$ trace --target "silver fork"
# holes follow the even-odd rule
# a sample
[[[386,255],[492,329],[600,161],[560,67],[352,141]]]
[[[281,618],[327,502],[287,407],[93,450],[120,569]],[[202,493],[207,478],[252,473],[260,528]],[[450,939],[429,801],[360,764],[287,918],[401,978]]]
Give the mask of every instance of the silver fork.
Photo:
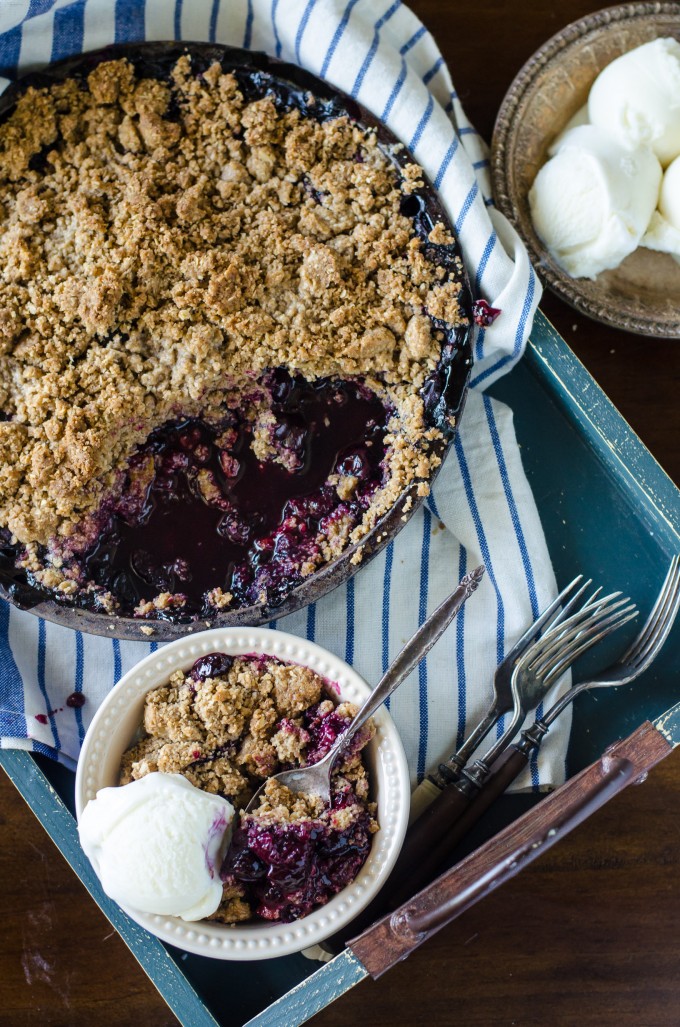
[[[627,598],[619,599],[620,591],[601,598],[601,589],[597,589],[583,607],[565,620],[551,627],[525,654],[516,664],[511,679],[515,700],[512,719],[502,735],[483,757],[461,772],[464,777],[473,787],[470,796],[480,787],[488,775],[490,766],[511,742],[529,711],[535,708],[576,659],[594,645],[638,615],[637,607]]]
[[[538,744],[551,725],[563,711],[578,695],[587,690],[624,685],[632,681],[644,672],[654,659],[666,640],[680,609],[680,554],[672,559],[665,579],[656,601],[645,623],[637,636],[616,662],[599,674],[575,685],[550,708],[541,718],[537,717],[534,726],[522,734]]]
[[[422,781],[412,793],[410,809],[410,823],[414,822],[437,797],[442,788],[458,780],[471,755],[502,716],[516,708],[518,697],[513,680],[513,673],[518,663],[527,653],[541,634],[566,624],[568,617],[592,583],[590,579],[582,584],[582,575],[578,575],[559,594],[556,598],[529,627],[514,645],[498,666],[494,675],[494,695],[490,706],[483,718],[466,738],[458,750]],[[528,705],[520,715],[518,726],[532,707]],[[618,591],[606,599],[616,598],[622,594]],[[590,599],[594,601],[602,590],[598,590]]]

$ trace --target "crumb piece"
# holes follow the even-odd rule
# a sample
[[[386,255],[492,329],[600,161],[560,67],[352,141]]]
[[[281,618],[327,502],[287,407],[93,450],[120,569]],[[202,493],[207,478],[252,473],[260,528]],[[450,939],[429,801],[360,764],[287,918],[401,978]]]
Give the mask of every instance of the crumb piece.
[[[218,610],[222,610],[228,608],[231,604],[233,600],[233,595],[229,592],[224,592],[219,586],[209,591],[206,596],[206,600],[209,605]]]
[[[295,721],[285,717],[281,722],[278,729],[271,739],[271,743],[275,750],[280,763],[304,763],[304,751],[310,739],[309,735],[302,726],[298,717]]]
[[[324,801],[318,796],[300,794],[291,792],[287,787],[272,779],[267,781],[259,804],[253,814],[260,821],[267,823],[286,823],[319,818],[324,808]]]
[[[321,697],[323,684],[322,679],[309,668],[303,666],[280,664],[274,677],[274,696],[278,713],[284,717],[293,717],[319,702]]]
[[[222,898],[217,910],[205,919],[228,924],[236,923],[251,919],[252,914],[251,906],[244,898],[245,888],[236,884],[224,884]]]
[[[167,592],[162,592],[152,600],[148,601],[142,601],[135,607],[134,616],[140,618],[152,616],[158,611],[181,608],[186,604],[186,596],[180,593],[174,594]]]

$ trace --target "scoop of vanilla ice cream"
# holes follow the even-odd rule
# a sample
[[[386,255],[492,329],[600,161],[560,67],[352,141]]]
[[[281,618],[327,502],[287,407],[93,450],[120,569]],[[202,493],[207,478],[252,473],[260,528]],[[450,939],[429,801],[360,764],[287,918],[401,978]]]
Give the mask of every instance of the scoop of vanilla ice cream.
[[[648,148],[626,149],[605,132],[589,125],[573,129],[560,138],[553,149],[553,155],[538,173],[529,194],[529,203],[536,232],[559,264],[573,277],[593,278],[601,271],[615,267],[638,246],[657,203],[662,174],[659,162]]]
[[[680,157],[678,157],[667,168],[662,181],[659,202],[659,210],[663,217],[675,228],[680,232]]]
[[[601,130],[611,133],[622,145],[632,148],[649,145],[664,167],[680,154],[680,43],[672,38],[659,38],[627,52],[606,66],[596,79],[589,94],[588,107],[590,122]]]
[[[569,120],[560,134],[554,140],[550,148],[549,153],[554,154],[561,143],[565,135],[573,129],[584,125],[589,124],[587,103],[579,109]]]
[[[178,916],[187,921],[198,920],[215,912],[223,896],[220,869],[231,836],[234,808],[226,799],[201,791],[180,775],[155,772],[123,786],[102,789],[84,808],[78,826],[82,847],[94,866],[107,895],[122,905],[148,913]]]
[[[674,227],[655,210],[647,230],[641,241],[641,247],[669,254],[680,259],[680,231]]]
[[[680,157],[677,157],[667,168],[662,181],[658,206],[658,210],[654,212],[647,230],[642,240],[642,245],[647,248],[671,254],[680,259]]]

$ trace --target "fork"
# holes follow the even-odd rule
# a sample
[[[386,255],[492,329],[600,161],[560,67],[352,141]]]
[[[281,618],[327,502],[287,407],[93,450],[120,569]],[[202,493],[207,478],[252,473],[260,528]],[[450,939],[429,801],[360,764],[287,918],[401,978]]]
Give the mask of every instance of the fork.
[[[559,611],[560,606],[582,580],[582,575],[578,575],[560,593],[556,598],[530,626],[506,655],[494,674],[494,697],[486,714],[455,753],[434,772],[426,777],[412,794],[409,823],[413,823],[439,794],[446,785],[457,780],[469,758],[493,726],[503,715],[516,708],[518,698],[513,683],[513,673],[519,661],[534,643],[542,630],[550,631],[565,623],[569,615],[592,582],[588,580],[574,593]],[[518,727],[533,706],[526,706],[517,723]],[[591,599],[595,600],[599,593],[597,591]],[[614,593],[613,598],[621,594]]]
[[[582,654],[613,631],[617,630],[638,615],[637,607],[627,598],[616,600],[622,593],[616,592],[601,599],[599,588],[579,611],[563,622],[547,631],[536,644],[517,664],[511,678],[512,687],[517,696],[512,720],[502,735],[487,753],[469,768],[463,768],[462,773],[466,780],[479,786],[488,776],[490,766],[507,747],[529,711],[537,706],[555,682],[561,678],[571,664]]]
[[[514,699],[511,682],[512,674],[517,662],[534,642],[544,627],[547,630],[564,620],[591,582],[585,582],[560,611],[559,607],[582,580],[582,575],[577,575],[559,594],[556,598],[530,626],[512,647],[498,666],[494,675],[494,694],[490,707],[477,725],[460,746],[427,780],[440,789],[448,782],[456,779],[474,751],[501,717],[513,708]]]
[[[599,588],[576,613],[554,625],[529,648],[516,664],[511,676],[511,685],[515,698],[513,718],[505,731],[482,758],[475,760],[471,767],[463,769],[458,779],[445,785],[436,798],[421,814],[412,826],[402,851],[405,860],[417,866],[427,861],[432,848],[466,810],[489,775],[491,766],[510,743],[529,711],[535,708],[573,662],[588,649],[635,617],[638,609],[627,598],[619,599],[619,592],[601,598]]]
[[[539,747],[552,725],[564,710],[579,695],[592,689],[615,687],[630,683],[647,669],[663,646],[680,610],[680,555],[675,555],[671,561],[666,577],[653,607],[645,623],[636,637],[615,663],[597,675],[573,686],[541,717],[537,717],[532,727],[523,732],[521,740],[510,747],[494,764],[479,796],[474,802],[475,820],[516,778]]]

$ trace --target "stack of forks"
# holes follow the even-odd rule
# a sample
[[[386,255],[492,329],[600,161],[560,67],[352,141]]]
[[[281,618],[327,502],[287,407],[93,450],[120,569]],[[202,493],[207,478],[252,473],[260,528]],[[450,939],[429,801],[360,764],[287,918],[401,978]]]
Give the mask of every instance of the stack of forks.
[[[397,863],[381,893],[352,926],[353,934],[404,902],[436,876],[460,840],[499,795],[510,786],[540,746],[551,725],[578,695],[589,689],[619,686],[631,682],[647,669],[664,644],[680,608],[680,556],[675,556],[650,615],[634,640],[614,664],[596,676],[574,684],[548,711],[537,717],[530,728],[522,732],[521,741],[511,744],[529,712],[537,708],[550,689],[581,654],[637,616],[637,607],[619,591],[602,597],[600,588],[579,606],[592,583],[577,576],[521,637],[498,667],[494,679],[494,696],[489,710],[455,753],[418,787],[412,798],[411,825]],[[469,764],[470,759],[499,718],[512,711],[510,722],[500,737],[482,757]],[[323,944],[330,951],[342,947],[342,940],[336,937]]]

